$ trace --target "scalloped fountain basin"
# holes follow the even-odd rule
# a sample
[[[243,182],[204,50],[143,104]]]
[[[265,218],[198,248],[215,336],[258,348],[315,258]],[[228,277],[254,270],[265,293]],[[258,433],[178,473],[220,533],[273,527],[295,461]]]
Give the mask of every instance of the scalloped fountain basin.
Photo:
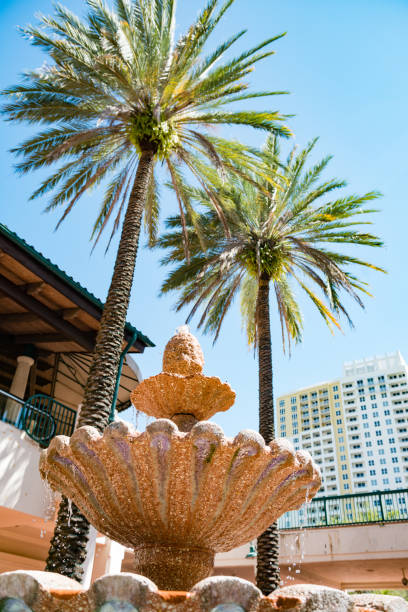
[[[187,433],[182,433],[172,421],[159,418],[142,433],[123,422],[112,423],[102,434],[92,427],[84,427],[75,431],[72,437],[58,436],[43,453],[40,464],[41,473],[51,486],[72,500],[99,531],[135,551],[136,572],[153,580],[161,589],[186,590],[212,572],[214,552],[224,552],[247,542],[260,534],[284,512],[298,508],[316,493],[321,483],[320,473],[307,452],[296,451],[287,440],[279,439],[266,446],[260,434],[249,430],[242,431],[233,439],[226,437],[218,425],[205,421],[199,422]]]

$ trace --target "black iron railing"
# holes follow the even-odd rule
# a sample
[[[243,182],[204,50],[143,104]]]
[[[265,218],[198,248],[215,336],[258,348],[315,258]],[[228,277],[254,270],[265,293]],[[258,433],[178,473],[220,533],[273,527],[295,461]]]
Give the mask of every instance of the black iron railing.
[[[24,401],[7,392],[0,390],[0,421],[8,423],[21,430],[25,431],[29,437],[44,447],[48,446],[53,436],[61,434],[70,436],[74,430],[76,414],[74,410],[64,405],[50,397],[42,394],[37,394]]]
[[[310,503],[304,505],[300,510],[287,512],[278,521],[278,526],[280,530],[323,527],[367,524],[404,521],[408,521],[408,488],[389,491],[382,491],[367,493],[314,498]]]

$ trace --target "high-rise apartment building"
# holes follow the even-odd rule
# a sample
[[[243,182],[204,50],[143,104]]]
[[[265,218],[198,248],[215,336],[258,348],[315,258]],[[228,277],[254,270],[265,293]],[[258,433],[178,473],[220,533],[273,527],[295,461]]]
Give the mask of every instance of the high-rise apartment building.
[[[344,363],[342,378],[301,389],[279,397],[277,401],[277,435],[290,438],[297,449],[302,448],[308,450],[322,471],[323,483],[318,495],[331,495],[403,488],[408,487],[408,367],[399,351],[389,355]]]

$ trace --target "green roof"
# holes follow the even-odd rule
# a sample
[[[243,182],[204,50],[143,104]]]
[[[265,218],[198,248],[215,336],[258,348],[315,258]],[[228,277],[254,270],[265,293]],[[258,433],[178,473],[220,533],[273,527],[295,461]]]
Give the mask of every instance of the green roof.
[[[0,233],[8,238],[38,261],[73,288],[76,290],[96,306],[103,310],[104,303],[75,280],[51,261],[35,249],[6,226],[0,223]],[[150,339],[134,327],[134,326],[127,322],[125,326],[126,331],[132,334],[137,333],[137,340],[139,340],[149,347],[154,347],[155,345]]]

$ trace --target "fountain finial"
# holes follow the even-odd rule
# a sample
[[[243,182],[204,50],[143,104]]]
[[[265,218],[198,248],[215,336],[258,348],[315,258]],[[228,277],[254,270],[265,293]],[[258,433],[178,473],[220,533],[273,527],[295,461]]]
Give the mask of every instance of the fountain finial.
[[[189,375],[203,372],[204,360],[204,356],[200,345],[196,337],[191,334],[188,325],[184,325],[176,329],[176,334],[169,340],[165,348],[163,356],[163,372],[182,375]]]

